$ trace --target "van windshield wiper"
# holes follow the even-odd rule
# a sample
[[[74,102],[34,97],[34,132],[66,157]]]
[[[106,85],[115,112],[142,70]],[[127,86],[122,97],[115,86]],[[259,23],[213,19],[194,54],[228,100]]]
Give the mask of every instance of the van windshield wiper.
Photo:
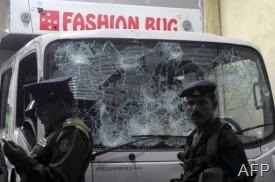
[[[271,123],[268,123],[254,126],[246,128],[240,131],[236,132],[236,134],[242,134],[244,132],[255,129],[267,126],[272,125],[273,125],[272,121]]]
[[[165,135],[134,135],[131,137],[135,138],[139,138],[133,141],[128,142],[114,147],[109,148],[105,150],[100,151],[93,154],[92,155],[92,160],[94,160],[97,156],[102,155],[106,153],[110,152],[123,147],[128,145],[136,143],[141,141],[148,140],[154,138],[167,139],[173,137],[171,138],[176,137],[187,137],[185,136],[181,136]]]
[[[186,138],[185,139],[189,136],[187,135],[135,135],[131,137],[137,137],[135,138],[142,137],[148,137],[161,139],[161,141],[154,145],[152,146],[155,148],[160,148],[164,149],[163,148],[167,149],[171,148],[170,149],[175,147],[173,143],[173,141],[176,142],[174,141],[179,141],[178,139],[182,140],[182,138]],[[184,144],[183,144],[182,147],[186,145]]]
[[[157,138],[165,139],[174,138],[185,138],[188,136],[182,135],[134,135],[131,137],[136,138],[140,138],[144,137]]]
[[[92,154],[92,160],[94,160],[97,156],[110,152],[125,146],[135,143],[146,140],[153,138],[155,137],[146,136],[148,137],[143,136],[143,137],[137,139],[133,141],[128,142],[114,147],[108,148],[108,149],[97,152],[94,154]],[[134,137],[133,135],[132,137]]]

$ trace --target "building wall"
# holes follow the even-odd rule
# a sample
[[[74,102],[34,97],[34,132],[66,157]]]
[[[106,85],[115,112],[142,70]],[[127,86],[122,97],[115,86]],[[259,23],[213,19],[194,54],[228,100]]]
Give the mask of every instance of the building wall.
[[[274,16],[275,10],[275,0],[217,0],[220,8],[220,31],[221,35],[226,36],[231,36],[236,37],[250,41],[256,44],[260,49],[265,60],[268,71],[270,81],[273,91],[273,98],[275,94],[275,20]],[[205,0],[208,1],[217,1],[215,0]]]
[[[219,35],[220,35],[221,31],[220,17],[219,0],[202,0],[203,4],[204,24],[204,31],[209,33],[213,33]]]

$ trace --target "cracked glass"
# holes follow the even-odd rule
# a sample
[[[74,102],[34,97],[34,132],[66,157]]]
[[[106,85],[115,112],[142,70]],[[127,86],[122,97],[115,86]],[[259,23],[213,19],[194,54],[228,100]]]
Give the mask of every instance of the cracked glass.
[[[200,79],[208,79],[217,83],[218,106],[216,113],[224,122],[228,122],[236,132],[241,133],[240,137],[244,143],[254,142],[271,134],[273,126],[269,125],[262,127],[257,126],[272,122],[272,99],[270,91],[261,62],[261,58],[257,51],[248,47],[218,43],[151,40],[107,39],[85,39],[81,40],[58,40],[47,46],[45,54],[45,70],[47,78],[57,77],[63,75],[70,75],[74,77],[69,84],[76,100],[76,107],[81,117],[87,125],[91,127],[95,148],[107,148],[117,146],[135,140],[137,135],[156,135],[167,136],[163,138],[154,138],[127,145],[122,149],[169,149],[182,148],[185,142],[184,137],[190,134],[194,127],[190,122],[186,112],[185,98],[178,98],[178,93],[190,82]],[[241,131],[250,127],[257,127],[254,129]]]

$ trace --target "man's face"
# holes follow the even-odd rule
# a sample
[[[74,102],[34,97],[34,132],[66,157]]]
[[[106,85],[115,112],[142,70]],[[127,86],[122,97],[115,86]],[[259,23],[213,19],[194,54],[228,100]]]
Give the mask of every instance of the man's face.
[[[215,109],[213,103],[213,102],[207,95],[203,95],[203,96],[187,97],[187,108],[188,114],[191,120],[195,125],[199,127],[201,126],[205,126],[206,123],[213,118],[214,110]]]
[[[46,131],[54,125],[54,123],[56,123],[59,118],[60,109],[59,107],[59,103],[57,102],[55,103],[47,101],[47,99],[43,98],[42,98],[38,100],[36,104],[36,109],[35,113],[36,115],[40,120],[44,126]]]

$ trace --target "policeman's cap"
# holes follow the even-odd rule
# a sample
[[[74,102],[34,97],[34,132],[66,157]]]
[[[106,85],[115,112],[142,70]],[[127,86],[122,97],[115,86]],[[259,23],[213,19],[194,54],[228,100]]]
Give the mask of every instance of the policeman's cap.
[[[199,96],[202,96],[209,93],[213,93],[216,89],[217,87],[216,83],[213,82],[208,80],[198,80],[189,84],[180,92],[179,97]]]
[[[42,97],[51,98],[62,99],[68,97],[72,97],[73,99],[73,96],[69,88],[68,82],[73,78],[70,76],[66,76],[64,77],[60,77],[46,80],[40,81],[42,82],[33,83],[25,85],[24,86],[25,91],[29,93],[33,98],[35,101]],[[35,103],[34,106],[31,107],[35,107]]]

